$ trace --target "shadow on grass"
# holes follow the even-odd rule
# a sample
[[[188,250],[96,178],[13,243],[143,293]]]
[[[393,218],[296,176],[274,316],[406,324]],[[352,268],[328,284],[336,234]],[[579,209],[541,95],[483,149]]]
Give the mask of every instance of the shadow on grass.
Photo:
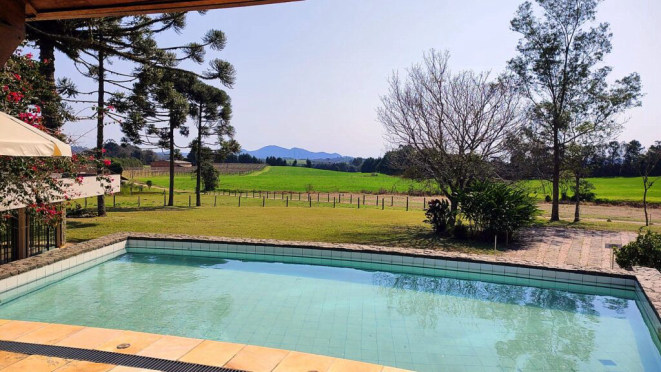
[[[369,244],[387,246],[396,246],[426,250],[450,251],[457,252],[487,254],[493,254],[493,246],[479,241],[453,239],[436,235],[429,228],[423,227],[401,226],[391,226],[387,234],[375,232],[371,233],[351,233],[343,234],[343,239],[360,244]]]

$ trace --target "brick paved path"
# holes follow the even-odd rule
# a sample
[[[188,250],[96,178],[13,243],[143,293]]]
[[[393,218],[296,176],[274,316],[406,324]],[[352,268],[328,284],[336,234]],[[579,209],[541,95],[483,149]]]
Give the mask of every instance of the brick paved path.
[[[611,268],[612,253],[611,244],[623,245],[635,239],[637,232],[598,231],[562,228],[532,228],[520,233],[520,239],[518,243],[503,253],[504,256],[552,265],[570,265],[587,268]],[[617,268],[617,263],[612,264]]]

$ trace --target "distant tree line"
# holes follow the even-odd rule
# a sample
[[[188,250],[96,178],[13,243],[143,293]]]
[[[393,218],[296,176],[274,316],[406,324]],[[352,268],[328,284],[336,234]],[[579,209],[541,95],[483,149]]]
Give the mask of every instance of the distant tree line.
[[[225,163],[232,163],[253,164],[263,164],[264,162],[263,160],[249,154],[243,153],[241,154],[232,154],[228,156],[225,160]]]

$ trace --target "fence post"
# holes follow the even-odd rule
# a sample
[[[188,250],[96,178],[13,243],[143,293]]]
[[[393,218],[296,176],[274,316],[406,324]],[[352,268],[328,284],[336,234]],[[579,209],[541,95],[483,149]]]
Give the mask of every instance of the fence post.
[[[189,193],[189,207],[191,207],[191,196]]]
[[[352,198],[353,194],[350,194],[350,204],[352,204]]]
[[[319,204],[320,200],[320,193],[318,193],[317,203],[318,202]]]
[[[363,201],[363,205],[365,205],[365,195],[363,195],[362,198],[363,198],[362,203]]]
[[[406,202],[406,211],[410,210],[409,209],[409,198],[407,195]]]
[[[384,210],[385,204],[384,200],[386,199],[382,198],[381,200],[382,204],[381,202],[382,206],[382,210]]]
[[[138,196],[138,207],[142,206],[141,205],[141,198],[142,197]]]
[[[163,205],[165,208],[166,204],[166,196],[164,192],[163,197]]]
[[[423,198],[423,210],[425,210],[426,204],[426,198],[427,197]]]
[[[116,203],[116,194],[113,194],[113,207],[115,207]]]
[[[495,235],[494,238],[494,251],[497,251],[497,235]]]
[[[391,196],[391,207],[395,206],[394,205],[394,196]]]
[[[300,202],[301,198],[301,192],[299,192],[298,195],[298,199]]]
[[[238,207],[242,206],[241,205],[241,196],[239,196],[238,201]]]
[[[288,207],[289,201],[289,195],[286,199],[286,207]]]
[[[379,197],[377,194],[376,199],[376,206],[380,205],[379,204]]]
[[[263,207],[265,207],[265,200],[266,200],[263,196],[262,200],[263,198]]]
[[[331,194],[327,193],[327,202],[330,202],[330,195]]]
[[[214,196],[214,207],[218,206],[217,205],[217,196]]]
[[[357,200],[357,206],[359,210],[360,208],[360,200],[361,202],[360,198],[360,196]]]
[[[86,210],[87,208],[87,203],[88,205],[87,198],[86,196],[84,200],[84,206]]]
[[[309,201],[309,205],[310,209],[312,206],[312,201],[310,200],[312,200],[310,196]]]
[[[334,196],[333,203],[333,208],[337,207],[336,206],[336,199]]]

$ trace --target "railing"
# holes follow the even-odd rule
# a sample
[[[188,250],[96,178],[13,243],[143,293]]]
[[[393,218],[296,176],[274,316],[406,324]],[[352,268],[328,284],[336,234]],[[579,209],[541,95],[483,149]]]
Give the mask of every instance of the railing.
[[[16,259],[18,255],[17,251],[18,243],[18,223],[16,211],[12,211],[8,212],[3,212],[4,216],[0,218],[0,264],[8,263]]]
[[[249,174],[264,169],[266,165],[264,164],[223,163],[218,163],[213,165],[221,174],[230,175],[238,175]],[[169,168],[159,167],[151,167],[147,168],[124,168],[122,175],[128,179],[163,176],[170,176]],[[174,171],[174,175],[189,175],[195,173],[197,167],[176,167]]]
[[[31,217],[29,224],[29,236],[28,255],[32,256],[40,254],[53,248],[56,246],[56,229],[52,226],[44,223],[37,218]]]

